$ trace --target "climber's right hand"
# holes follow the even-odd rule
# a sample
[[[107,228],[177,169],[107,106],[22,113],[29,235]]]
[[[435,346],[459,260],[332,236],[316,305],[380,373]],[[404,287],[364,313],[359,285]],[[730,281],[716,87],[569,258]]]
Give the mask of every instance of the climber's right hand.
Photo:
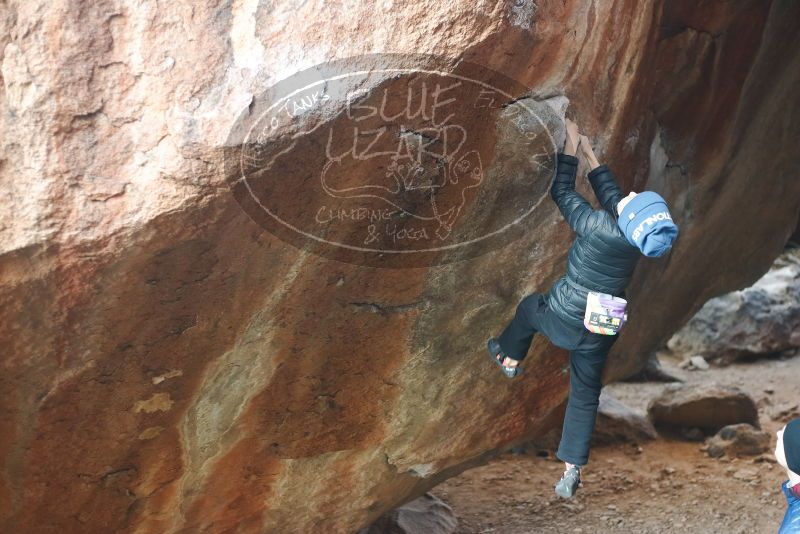
[[[569,119],[565,119],[566,127],[566,136],[564,153],[570,155],[575,156],[580,142],[580,134],[578,125]]]

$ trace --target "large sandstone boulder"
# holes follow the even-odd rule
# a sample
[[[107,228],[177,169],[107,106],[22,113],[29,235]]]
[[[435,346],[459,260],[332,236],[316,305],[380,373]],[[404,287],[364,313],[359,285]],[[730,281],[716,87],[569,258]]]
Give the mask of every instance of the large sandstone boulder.
[[[566,353],[537,338],[521,378],[509,382],[486,360],[484,340],[504,326],[522,296],[544,290],[562,274],[572,234],[547,195],[565,102],[626,190],[652,188],[666,196],[682,234],[669,257],[642,261],[629,289],[630,319],[604,370],[606,381],[629,375],[709,298],[749,285],[765,272],[797,225],[800,185],[794,174],[800,150],[796,94],[800,81],[800,5],[792,0],[723,2],[550,2],[481,0],[338,3],[317,1],[168,2],[11,0],[0,4],[1,89],[0,138],[0,532],[354,532],[456,473],[549,430],[567,395]],[[423,87],[450,91],[424,100],[456,108],[458,123],[403,109],[410,87],[417,104]],[[399,69],[394,57],[346,58],[383,51],[426,54],[412,71]],[[405,159],[363,156],[380,133],[382,141],[406,148]],[[316,91],[288,94],[281,80],[316,82]],[[296,95],[290,107],[266,107],[265,96]],[[271,109],[280,112],[258,128],[245,128]],[[478,81],[505,90],[483,92]],[[383,250],[366,246],[379,237]]]
[[[772,354],[800,348],[800,249],[790,249],[779,257],[772,268],[751,287],[709,300],[691,320],[669,340],[668,347],[676,352],[688,355],[699,354],[722,363],[728,363],[744,356]]]

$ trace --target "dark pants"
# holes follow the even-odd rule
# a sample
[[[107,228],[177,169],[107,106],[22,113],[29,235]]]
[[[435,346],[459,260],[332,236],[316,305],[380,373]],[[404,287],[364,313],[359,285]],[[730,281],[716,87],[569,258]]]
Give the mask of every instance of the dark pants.
[[[609,336],[592,333],[582,325],[571,325],[552,313],[547,304],[546,296],[534,293],[523,298],[517,307],[515,316],[497,340],[506,355],[514,359],[524,360],[534,335],[539,332],[548,337],[553,344],[570,351],[570,388],[560,444],[556,454],[562,461],[581,466],[588,462],[591,437],[594,429],[602,384],[601,375],[608,352],[618,336]]]

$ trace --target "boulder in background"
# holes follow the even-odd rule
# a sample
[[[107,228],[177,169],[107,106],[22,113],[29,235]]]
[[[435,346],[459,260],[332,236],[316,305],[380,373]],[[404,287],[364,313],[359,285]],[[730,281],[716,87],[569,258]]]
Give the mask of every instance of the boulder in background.
[[[772,354],[797,349],[800,345],[800,249],[790,249],[781,255],[770,270],[752,286],[740,291],[735,291],[709,300],[686,325],[669,340],[667,346],[674,352],[689,355],[703,355],[706,359],[725,364],[746,356]]]
[[[452,534],[456,530],[457,520],[450,506],[431,493],[426,494],[383,515],[369,527],[360,530],[358,534]]]
[[[738,388],[711,384],[668,384],[660,395],[649,402],[647,410],[650,420],[658,430],[662,429],[675,433],[682,434],[684,429],[698,429],[708,436],[728,425],[740,423],[748,423],[760,429],[756,404],[748,394]]]
[[[658,435],[653,425],[645,416],[641,415],[603,390],[601,394],[593,442],[598,444],[635,443],[656,439]]]
[[[709,456],[716,458],[726,455],[734,457],[743,456],[756,456],[769,451],[771,444],[771,435],[746,423],[742,423],[724,427],[708,441],[706,451]]]

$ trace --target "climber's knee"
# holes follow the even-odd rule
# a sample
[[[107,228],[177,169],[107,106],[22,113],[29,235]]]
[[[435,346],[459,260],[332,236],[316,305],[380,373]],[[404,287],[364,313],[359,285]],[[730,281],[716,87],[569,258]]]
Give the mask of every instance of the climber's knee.
[[[540,299],[540,294],[534,293],[526,296],[521,300],[517,306],[517,314],[520,314],[524,317],[531,317],[538,311],[541,304]]]

